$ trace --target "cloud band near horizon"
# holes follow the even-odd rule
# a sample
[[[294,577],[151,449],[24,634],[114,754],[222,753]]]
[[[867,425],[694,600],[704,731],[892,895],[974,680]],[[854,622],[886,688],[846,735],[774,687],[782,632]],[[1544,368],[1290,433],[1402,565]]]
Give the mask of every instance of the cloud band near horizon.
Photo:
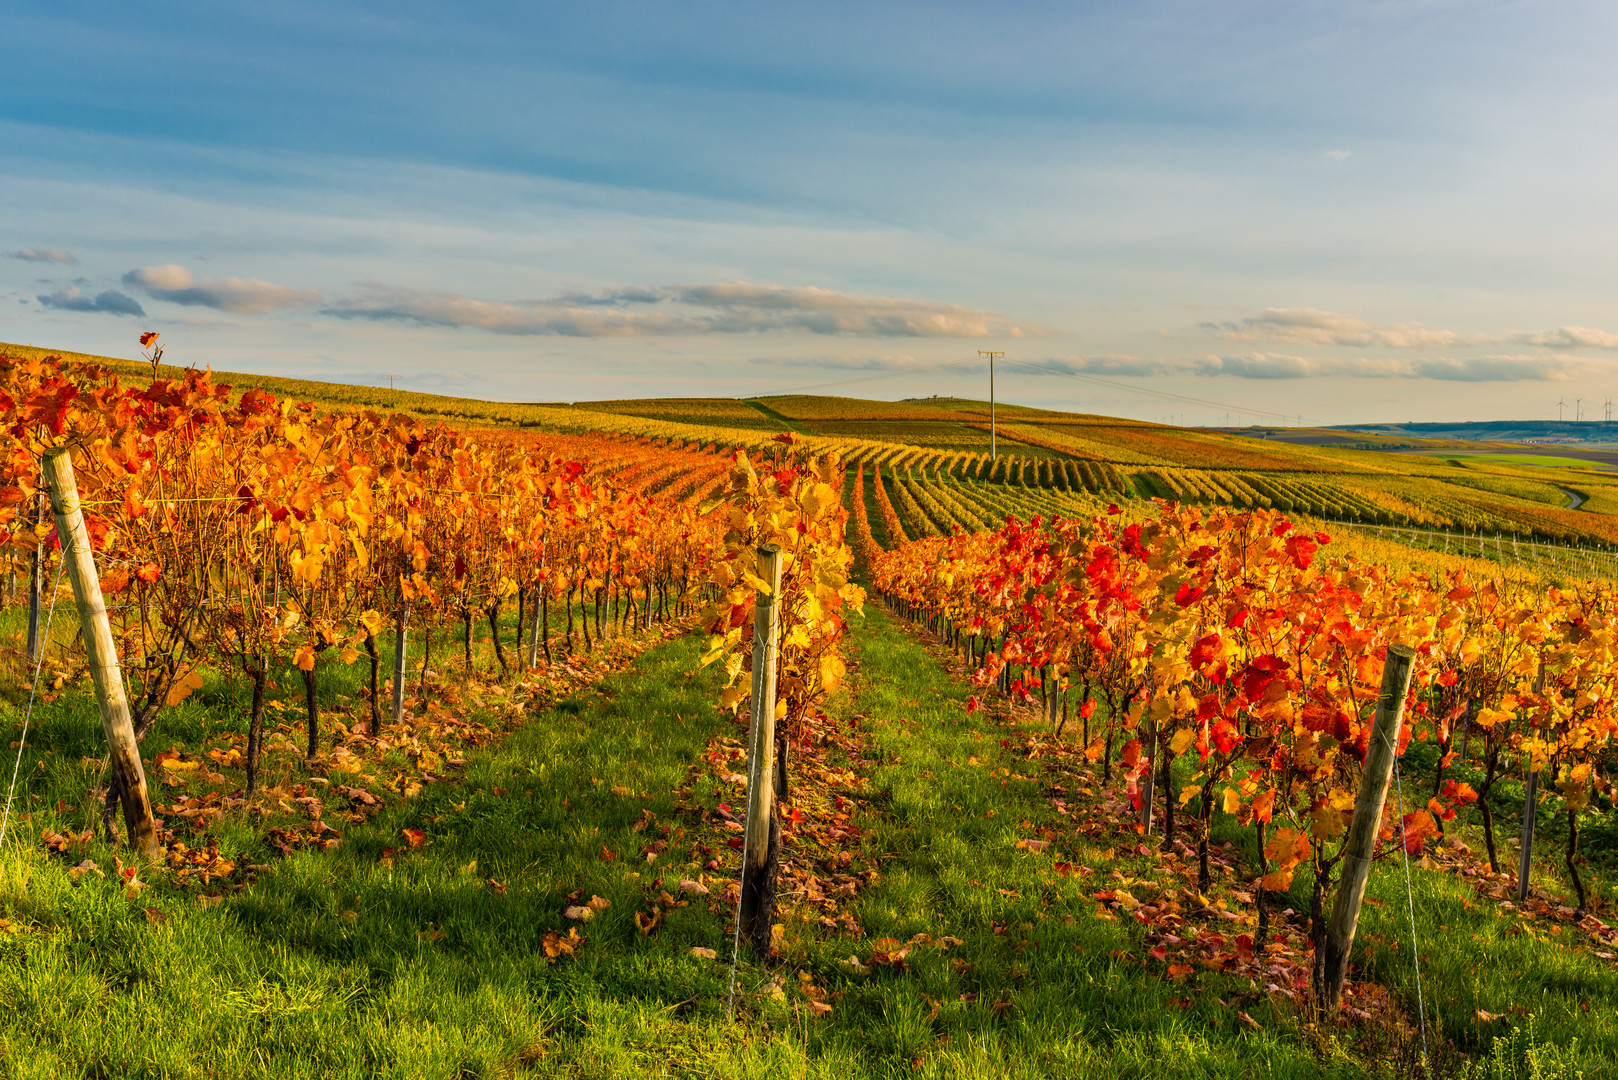
[[[567,294],[551,299],[502,303],[477,300],[453,294],[362,283],[368,294],[336,302],[322,311],[337,318],[411,322],[444,327],[473,327],[499,334],[530,336],[545,335],[588,338],[784,332],[865,337],[962,338],[1019,338],[1043,331],[995,313],[949,304],[889,298],[867,298],[815,287],[788,287],[737,282],[619,290],[599,295]]]

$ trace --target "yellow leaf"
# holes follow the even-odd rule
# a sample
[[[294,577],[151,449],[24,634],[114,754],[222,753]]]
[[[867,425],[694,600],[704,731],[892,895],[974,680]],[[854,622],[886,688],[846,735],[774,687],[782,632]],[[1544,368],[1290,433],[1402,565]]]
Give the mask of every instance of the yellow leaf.
[[[1188,728],[1182,728],[1176,732],[1170,741],[1169,745],[1171,752],[1177,756],[1183,754],[1193,743],[1195,736],[1194,732]]]
[[[1226,814],[1236,815],[1240,809],[1241,803],[1240,795],[1235,788],[1228,787],[1224,790],[1223,799],[1223,809]]]
[[[182,701],[194,691],[202,687],[204,680],[199,673],[192,671],[176,680],[169,690],[165,700],[166,706],[173,706]]]
[[[822,657],[819,664],[822,689],[829,693],[833,692],[839,687],[846,673],[846,666],[839,656],[829,654]]]
[[[316,661],[316,655],[313,649],[306,645],[298,648],[295,655],[294,661],[297,667],[304,671],[313,671]]]
[[[1284,891],[1290,887],[1294,872],[1290,869],[1276,870],[1262,878],[1260,882],[1261,887],[1268,891]]]

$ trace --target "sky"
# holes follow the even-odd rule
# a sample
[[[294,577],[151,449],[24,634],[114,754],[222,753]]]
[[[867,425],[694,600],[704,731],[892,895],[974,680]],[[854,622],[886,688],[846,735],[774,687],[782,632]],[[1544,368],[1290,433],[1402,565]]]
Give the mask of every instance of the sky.
[[[169,362],[517,401],[816,392],[864,397],[987,396],[989,350],[1001,401],[1188,424],[1557,418],[1599,418],[1618,389],[1618,68],[1610,60],[1618,7],[1601,3],[1374,2],[898,3],[354,3],[342,2],[0,3],[7,54],[0,86],[0,340],[135,358],[141,331],[159,330]]]

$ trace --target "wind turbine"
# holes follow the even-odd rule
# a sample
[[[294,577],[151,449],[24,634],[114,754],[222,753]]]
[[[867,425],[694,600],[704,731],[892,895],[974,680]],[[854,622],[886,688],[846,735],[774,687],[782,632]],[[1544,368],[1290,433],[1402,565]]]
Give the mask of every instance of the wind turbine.
[[[1576,422],[1582,421],[1582,398],[1576,398]]]
[[[1558,404],[1558,419],[1560,423],[1563,418],[1563,411],[1565,407],[1565,395],[1559,399]]]

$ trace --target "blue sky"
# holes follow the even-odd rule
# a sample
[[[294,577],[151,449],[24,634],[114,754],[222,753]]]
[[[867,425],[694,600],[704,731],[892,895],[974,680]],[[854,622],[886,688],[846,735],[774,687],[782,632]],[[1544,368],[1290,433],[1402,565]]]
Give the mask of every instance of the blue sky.
[[[1006,351],[997,384],[1004,399],[1194,424],[1300,415],[1308,422],[1556,416],[1559,397],[1595,416],[1618,384],[1618,199],[1612,42],[1618,10],[1594,3],[880,4],[36,4],[0,3],[8,51],[0,96],[0,339],[132,357],[140,330],[158,329],[176,361],[517,400],[765,393],[813,385],[867,397],[984,392],[978,349]]]

